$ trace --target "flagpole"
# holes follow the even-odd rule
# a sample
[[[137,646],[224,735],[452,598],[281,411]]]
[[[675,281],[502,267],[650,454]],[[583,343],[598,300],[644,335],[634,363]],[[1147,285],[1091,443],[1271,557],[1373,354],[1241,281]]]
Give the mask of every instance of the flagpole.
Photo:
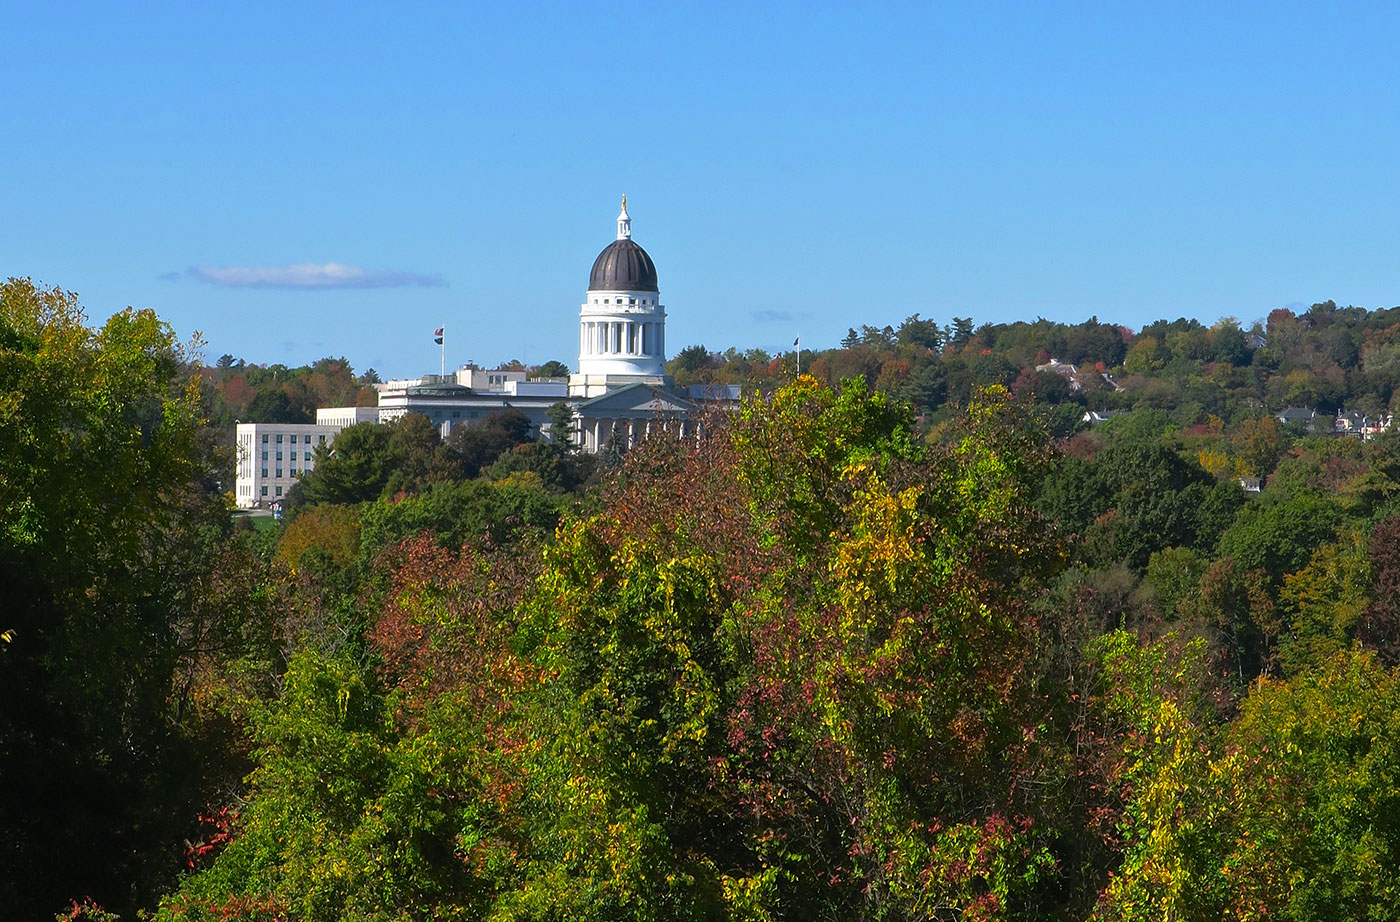
[[[442,329],[443,329],[443,335],[440,339],[440,378],[445,377],[445,323]]]
[[[800,335],[795,339],[796,353],[796,361],[797,377],[800,377],[801,372],[800,370],[801,366],[800,361],[801,357],[800,352],[801,352],[800,345]]]

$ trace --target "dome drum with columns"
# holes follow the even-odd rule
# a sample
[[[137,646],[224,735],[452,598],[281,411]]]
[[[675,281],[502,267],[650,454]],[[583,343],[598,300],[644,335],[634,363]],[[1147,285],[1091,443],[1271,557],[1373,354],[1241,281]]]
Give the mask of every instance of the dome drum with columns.
[[[580,311],[578,373],[570,377],[570,396],[594,397],[612,388],[634,383],[665,385],[665,308],[660,302],[655,264],[643,248],[631,239],[631,223],[624,196],[617,222],[617,238],[600,253],[592,266],[588,291]]]

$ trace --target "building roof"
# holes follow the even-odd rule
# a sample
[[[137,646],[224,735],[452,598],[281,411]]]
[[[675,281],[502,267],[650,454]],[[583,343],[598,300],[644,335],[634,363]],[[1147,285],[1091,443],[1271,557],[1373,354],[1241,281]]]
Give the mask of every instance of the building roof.
[[[687,389],[687,396],[693,401],[709,401],[736,402],[741,399],[741,385],[705,384],[690,384]]]
[[[596,259],[591,270],[588,291],[636,291],[659,292],[655,263],[643,248],[628,237],[616,240],[603,249]]]
[[[638,382],[610,389],[606,393],[577,402],[574,406],[579,415],[589,415],[604,410],[624,410],[636,412],[663,413],[687,412],[694,409],[693,403],[668,389],[649,382]]]

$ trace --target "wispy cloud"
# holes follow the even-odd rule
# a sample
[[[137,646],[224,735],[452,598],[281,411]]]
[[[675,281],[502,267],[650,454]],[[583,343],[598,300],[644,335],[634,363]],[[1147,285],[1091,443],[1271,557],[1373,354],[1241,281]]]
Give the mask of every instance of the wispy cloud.
[[[286,266],[196,266],[188,270],[189,276],[212,285],[235,288],[266,288],[304,290],[387,288],[394,287],[441,287],[447,284],[440,275],[428,275],[401,270],[380,270],[366,269],[332,262],[323,264],[299,263]]]
[[[793,320],[793,316],[790,311],[774,310],[770,309],[750,312],[752,317],[756,322],[789,322]]]

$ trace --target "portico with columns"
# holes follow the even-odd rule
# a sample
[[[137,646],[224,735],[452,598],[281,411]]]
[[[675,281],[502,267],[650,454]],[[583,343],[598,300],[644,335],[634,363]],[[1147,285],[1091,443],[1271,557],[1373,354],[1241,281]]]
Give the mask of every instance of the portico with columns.
[[[682,437],[696,434],[696,404],[666,390],[657,389],[643,382],[635,382],[574,404],[574,428],[579,446],[585,453],[595,453],[610,449],[626,451],[651,435],[663,431]]]

